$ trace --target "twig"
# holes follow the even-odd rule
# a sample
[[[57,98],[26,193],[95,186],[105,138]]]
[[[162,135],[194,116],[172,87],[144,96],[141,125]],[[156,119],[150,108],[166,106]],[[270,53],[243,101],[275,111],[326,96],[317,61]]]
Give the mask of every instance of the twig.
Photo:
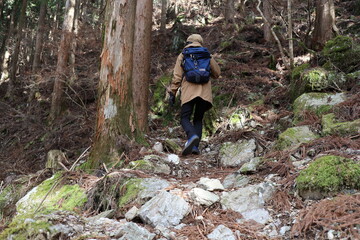
[[[290,67],[287,61],[286,57],[284,53],[284,48],[283,48],[279,39],[273,29],[273,26],[271,29],[271,32],[278,45],[279,50],[284,64],[287,69],[290,69]],[[267,24],[271,25],[270,23],[264,15],[260,8],[260,6],[262,2],[261,0],[258,0],[258,4],[257,7],[256,7],[262,17]]]
[[[36,209],[34,213],[34,214],[38,212],[43,203],[46,199],[52,190],[55,189],[60,182],[61,178],[60,178],[56,181],[55,181],[51,188],[49,190],[44,197]]]
[[[105,163],[103,163],[103,166],[107,174],[109,173],[109,170],[107,168]]]
[[[69,172],[69,170],[62,162],[58,162],[59,165],[63,167],[65,171]]]
[[[89,147],[84,150],[83,152],[73,164],[69,170],[72,171],[73,171],[75,167],[78,162],[85,154],[91,147],[90,145]]]

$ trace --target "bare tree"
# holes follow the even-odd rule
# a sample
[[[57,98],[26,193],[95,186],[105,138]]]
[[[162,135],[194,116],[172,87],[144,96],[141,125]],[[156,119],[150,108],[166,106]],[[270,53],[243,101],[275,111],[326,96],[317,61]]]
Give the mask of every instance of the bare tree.
[[[120,1],[114,0],[108,0],[105,16],[105,36],[101,58],[101,64],[99,88],[99,98],[97,114],[97,119],[95,139],[93,147],[87,167],[91,168],[98,166],[102,163],[107,163],[118,160],[128,143],[133,140],[138,140],[142,138],[143,134],[139,125],[137,107],[142,106],[147,100],[146,98],[148,89],[143,88],[146,84],[140,81],[147,81],[148,77],[144,75],[149,67],[148,55],[150,46],[148,37],[149,23],[151,20],[151,0],[124,0]],[[135,19],[142,19],[140,23],[135,23]],[[141,33],[144,28],[148,28],[145,32]],[[135,85],[141,83],[141,87]],[[145,59],[140,61],[140,57]],[[142,75],[141,71],[145,71]],[[146,64],[142,66],[139,64]]]
[[[75,13],[75,0],[67,0],[65,8],[65,15],[63,25],[62,34],[59,47],[58,54],[57,62],[56,75],[53,90],[51,107],[50,114],[50,119],[51,121],[55,119],[60,115],[62,98],[64,85],[66,80],[68,66],[68,62],[70,53],[73,34],[73,30]]]
[[[166,18],[167,4],[167,0],[162,0],[161,3],[161,14],[160,27],[160,31],[164,32],[166,28]]]
[[[136,17],[135,21],[136,25],[135,30],[134,48],[134,52],[133,79],[133,91],[134,103],[137,119],[137,125],[142,132],[147,131],[148,121],[148,100],[149,83],[150,73],[151,47],[152,6],[152,0],[138,0],[136,12]]]
[[[7,95],[8,97],[12,96],[12,94],[13,88],[16,83],[16,75],[18,68],[18,62],[20,51],[20,46],[23,36],[23,29],[25,25],[26,17],[27,0],[22,0],[21,10],[18,22],[17,31],[16,35],[15,36],[15,44],[13,53],[11,59],[10,80],[9,89],[8,87]]]
[[[335,24],[335,17],[334,0],[316,0],[316,14],[314,30],[312,35],[311,48],[318,50],[322,48],[326,42],[334,36],[334,32],[338,31]]]
[[[234,20],[235,13],[234,8],[234,0],[226,0],[225,14],[225,18],[226,22],[233,22]]]
[[[40,7],[40,11],[39,16],[37,33],[36,37],[35,48],[34,58],[32,68],[33,71],[36,72],[40,65],[40,61],[43,43],[45,27],[45,23],[47,8],[47,0],[41,0]]]
[[[264,21],[264,37],[265,41],[269,42],[273,42],[274,39],[272,35],[271,30],[272,9],[272,5],[270,4],[270,0],[264,0],[263,3],[263,10],[265,18],[269,21]]]

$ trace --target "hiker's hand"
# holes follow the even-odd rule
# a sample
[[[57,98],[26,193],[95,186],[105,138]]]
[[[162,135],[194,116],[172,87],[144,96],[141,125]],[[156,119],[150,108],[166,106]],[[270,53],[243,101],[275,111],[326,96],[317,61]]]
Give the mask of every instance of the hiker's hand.
[[[172,106],[175,104],[175,96],[172,92],[168,92],[169,96],[168,101],[169,101],[169,105]]]

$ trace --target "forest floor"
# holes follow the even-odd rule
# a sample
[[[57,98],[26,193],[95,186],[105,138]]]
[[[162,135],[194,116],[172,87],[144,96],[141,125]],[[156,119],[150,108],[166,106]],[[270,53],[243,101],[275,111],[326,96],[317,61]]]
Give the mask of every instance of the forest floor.
[[[56,65],[48,65],[41,73],[41,78],[36,85],[30,73],[19,76],[23,82],[27,82],[26,86],[18,89],[12,99],[5,99],[6,84],[0,85],[0,140],[0,182],[9,183],[15,176],[31,174],[44,168],[48,150],[59,149],[65,153],[68,160],[67,167],[71,166],[81,154],[92,145],[96,115],[97,84],[99,73],[99,58],[101,50],[101,41],[97,38],[80,38],[79,51],[76,56],[80,64],[76,65],[78,80],[74,88],[67,87],[65,105],[66,111],[58,120],[51,125],[46,124],[50,107],[52,84]],[[271,172],[282,176],[283,192],[279,191],[270,203],[275,210],[294,207],[301,209],[305,204],[299,199],[289,196],[288,191],[294,183],[295,174],[293,167],[286,160],[290,153],[270,152],[267,148],[268,144],[273,142],[283,129],[275,128],[281,118],[292,115],[288,88],[290,81],[287,71],[275,62],[281,61],[276,44],[267,44],[263,40],[259,22],[245,26],[239,31],[238,26],[242,24],[240,20],[231,25],[227,25],[220,19],[205,27],[196,27],[196,32],[203,36],[205,45],[214,55],[222,70],[221,78],[213,81],[216,96],[228,96],[221,104],[229,109],[245,107],[258,100],[263,99],[265,104],[254,107],[251,114],[262,126],[258,128],[265,133],[241,131],[229,131],[221,127],[205,142],[200,145],[204,149],[210,145],[218,145],[226,141],[254,138],[265,150],[265,154],[273,157],[277,154],[284,154],[284,161],[264,166],[256,175],[251,176],[255,183]],[[163,75],[171,75],[179,50],[172,50],[175,28],[169,28],[164,35],[154,30],[152,48],[151,84],[152,88]],[[195,182],[202,177],[214,177],[222,179],[235,170],[220,167],[216,160],[201,155],[194,158],[198,162],[204,162],[197,169],[187,164],[189,174],[178,181]],[[161,118],[150,122],[148,137],[150,147],[159,139],[170,137],[169,128],[175,129],[175,135],[185,143],[186,139],[179,125],[178,115],[180,109],[169,109],[173,112],[174,122],[164,125]],[[328,149],[345,139],[329,139],[317,144],[318,149]],[[139,146],[129,146],[128,161],[137,160],[139,155]],[[186,36],[194,32],[194,27],[185,25],[175,30]],[[218,220],[231,222],[235,216],[225,212]],[[253,225],[244,231],[256,237],[257,226]],[[303,49],[297,47],[295,51],[297,56],[308,57]],[[308,121],[316,128],[319,120],[309,117]],[[181,157],[181,161],[190,162],[194,157]],[[192,229],[194,236],[203,234],[197,229]],[[220,114],[224,109],[220,106],[215,106]],[[93,36],[87,32],[83,36]],[[36,93],[34,97],[29,97],[31,93]],[[355,94],[358,89],[351,89]],[[286,129],[286,124],[281,126]]]

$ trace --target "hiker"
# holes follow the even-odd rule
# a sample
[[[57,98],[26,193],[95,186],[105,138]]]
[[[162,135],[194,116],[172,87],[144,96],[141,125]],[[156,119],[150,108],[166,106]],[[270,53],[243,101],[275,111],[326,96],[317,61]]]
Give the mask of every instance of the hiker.
[[[207,49],[202,47],[203,39],[200,34],[192,34],[187,39],[186,45],[182,53],[178,56],[174,70],[172,81],[170,86],[167,90],[169,94],[169,102],[172,106],[175,101],[175,96],[177,91],[181,86],[181,124],[186,134],[188,139],[182,152],[182,155],[195,154],[200,154],[199,148],[202,132],[202,122],[204,113],[212,107],[212,96],[211,81],[209,81],[210,76],[217,79],[220,75],[220,68],[216,61],[211,56]],[[203,60],[199,60],[199,64],[205,64],[202,61],[207,59],[207,69],[200,66],[201,76],[199,76],[199,72],[192,73],[190,68],[186,66],[193,63],[191,58],[198,55],[193,51],[203,51],[199,54],[203,57]],[[193,121],[190,120],[193,113]]]

